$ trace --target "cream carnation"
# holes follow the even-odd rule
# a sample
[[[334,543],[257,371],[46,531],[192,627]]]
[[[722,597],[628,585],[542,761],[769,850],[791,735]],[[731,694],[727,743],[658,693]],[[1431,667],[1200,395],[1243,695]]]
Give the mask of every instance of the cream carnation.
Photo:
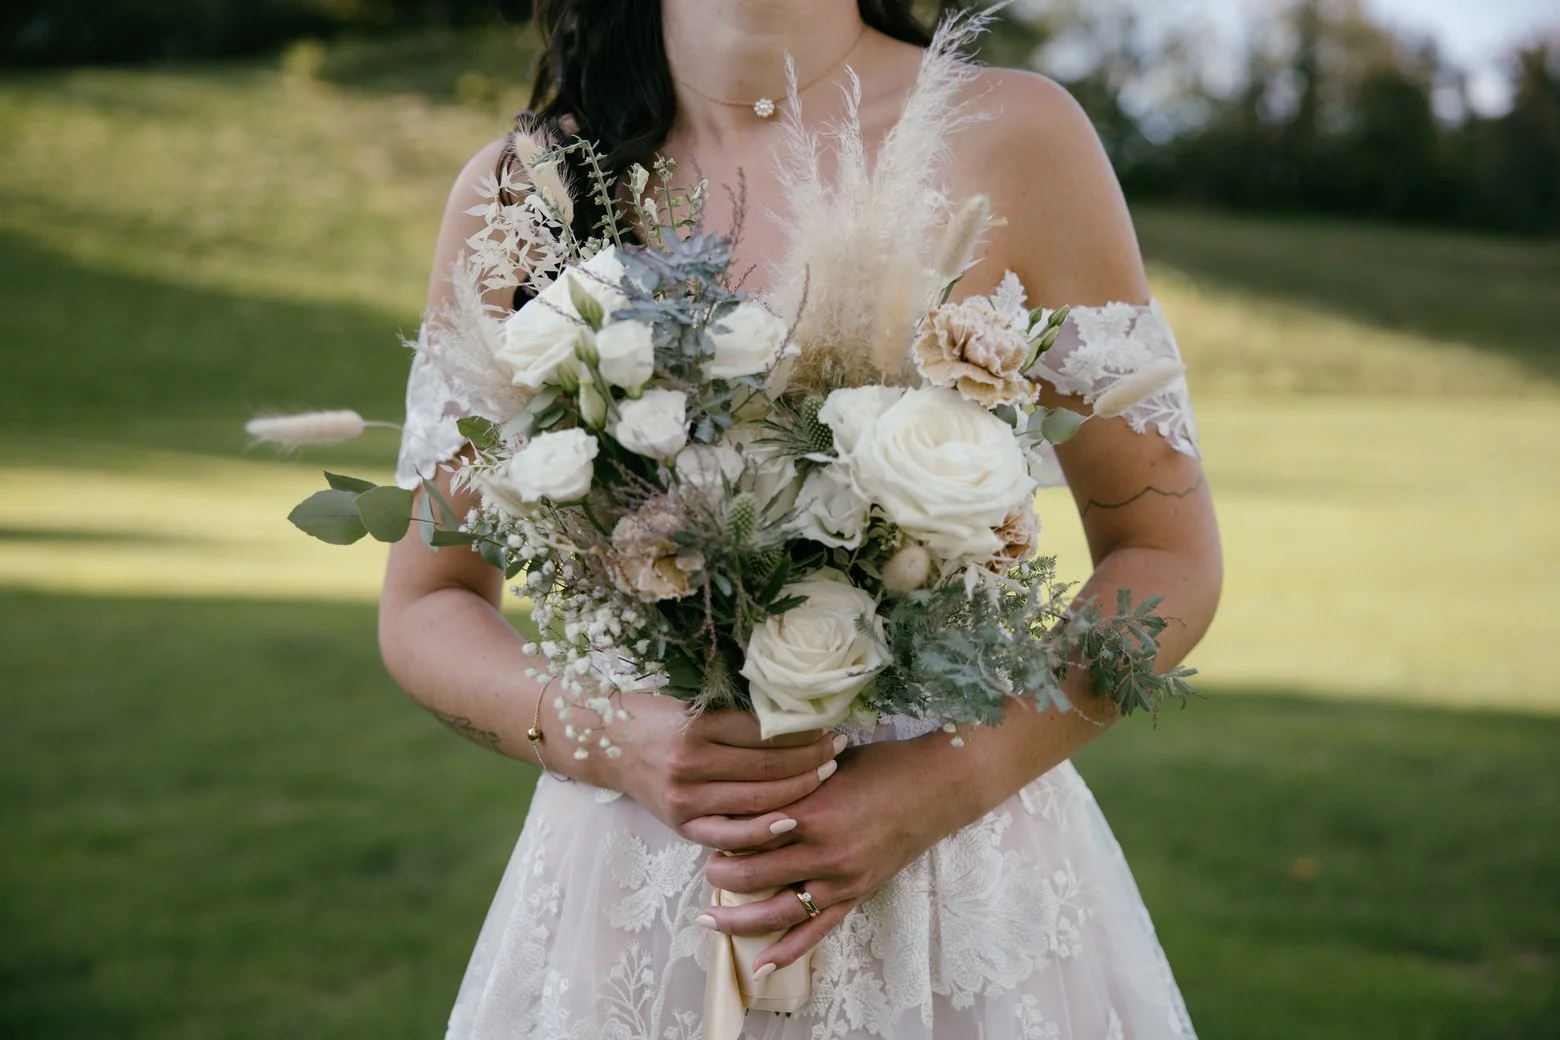
[[[990,561],[1004,544],[992,531],[1036,491],[1023,450],[1009,425],[951,390],[928,388],[907,391],[863,429],[847,460],[858,487],[898,525],[943,561]]]
[[[986,297],[978,297],[955,304],[947,304],[935,310],[923,323],[912,350],[919,372],[933,385],[957,389],[966,398],[989,409],[998,405],[1029,403],[1037,397],[1038,386],[1023,374],[1032,348],[1026,336],[1001,316]]]
[[[751,635],[740,674],[748,680],[753,709],[765,740],[784,734],[832,728],[846,718],[856,698],[887,663],[882,620],[876,614],[876,601],[836,570],[825,569],[784,587],[782,595],[806,597],[806,602],[782,615],[768,617]]]

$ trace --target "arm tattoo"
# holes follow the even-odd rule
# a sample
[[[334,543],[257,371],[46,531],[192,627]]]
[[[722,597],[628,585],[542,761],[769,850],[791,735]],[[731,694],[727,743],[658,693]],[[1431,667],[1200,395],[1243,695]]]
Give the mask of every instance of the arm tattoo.
[[[500,736],[496,731],[483,730],[478,727],[467,717],[450,714],[431,707],[426,709],[442,723],[473,743],[487,747],[495,751],[502,751]]]
[[[1080,515],[1086,515],[1092,509],[1111,510],[1123,508],[1150,494],[1168,498],[1185,498],[1202,488],[1205,479],[1200,476],[1194,484],[1181,491],[1167,491],[1152,485],[1147,486],[1131,496],[1119,502],[1107,503],[1091,499],[1086,503]]]

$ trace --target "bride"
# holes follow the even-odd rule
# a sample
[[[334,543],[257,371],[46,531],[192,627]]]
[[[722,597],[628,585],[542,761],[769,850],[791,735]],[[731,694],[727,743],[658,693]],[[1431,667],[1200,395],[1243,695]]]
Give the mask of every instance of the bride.
[[[390,674],[436,717],[481,747],[544,766],[526,823],[462,983],[447,1034],[456,1040],[598,1038],[618,1040],[772,1040],[1142,1038],[1191,1035],[1191,1024],[1121,851],[1069,757],[1108,729],[1114,712],[1076,672],[1067,686],[1078,711],[1040,713],[1015,703],[1002,725],[970,732],[962,747],[903,718],[866,733],[828,733],[794,747],[762,742],[751,715],[712,711],[689,723],[681,703],[643,691],[622,695],[632,715],[616,756],[575,757],[517,635],[499,612],[503,577],[472,552],[431,552],[414,536],[393,547],[381,605],[381,645]],[[752,200],[779,198],[774,154],[783,117],[800,114],[810,128],[857,117],[869,148],[893,129],[933,40],[904,0],[539,0],[535,7],[542,45],[534,114],[557,133],[594,139],[614,171],[658,155]],[[958,293],[987,293],[1012,269],[1043,305],[1074,307],[1065,336],[1041,361],[1049,404],[1081,408],[1149,362],[1176,357],[1174,340],[1149,295],[1133,230],[1112,172],[1085,116],[1062,88],[1029,73],[972,68],[961,101],[984,117],[959,122],[942,156],[927,154],[950,197],[986,196],[1006,222],[992,233]],[[1056,454],[1086,529],[1095,569],[1083,592],[1113,603],[1117,587],[1164,597],[1161,666],[1174,666],[1199,640],[1213,614],[1220,582],[1220,549],[1183,380],[1112,418],[1092,421]],[[713,1036],[702,1014],[711,933],[778,936],[752,962],[757,981],[811,952],[811,995],[794,1015],[751,1009],[731,1036]],[[400,476],[405,487],[431,475],[450,495],[448,462],[464,450],[448,385],[421,359],[413,365]],[[503,140],[477,153],[455,183],[438,241],[428,305],[447,299],[446,275],[483,224],[472,212],[478,184],[514,156]],[[762,296],[770,263],[784,251],[786,213],[709,204],[707,226],[738,237],[735,270],[752,270],[744,289]],[[778,895],[737,906],[711,906],[711,893],[777,889]],[[787,97],[786,55],[795,58],[795,101]],[[849,112],[850,74],[862,84],[858,111]]]

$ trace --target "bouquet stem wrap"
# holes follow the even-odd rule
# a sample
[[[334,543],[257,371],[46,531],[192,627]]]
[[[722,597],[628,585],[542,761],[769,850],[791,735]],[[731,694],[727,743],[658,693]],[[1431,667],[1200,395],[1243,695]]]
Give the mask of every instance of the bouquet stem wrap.
[[[757,936],[738,936],[712,931],[704,1007],[703,1040],[735,1040],[740,1035],[746,1010],[753,1009],[785,1013],[797,1012],[810,998],[811,952],[755,983],[752,978],[756,961],[760,954],[785,933],[780,931]],[[773,897],[780,889],[767,890],[743,895],[716,889],[713,899],[713,906],[737,906]]]

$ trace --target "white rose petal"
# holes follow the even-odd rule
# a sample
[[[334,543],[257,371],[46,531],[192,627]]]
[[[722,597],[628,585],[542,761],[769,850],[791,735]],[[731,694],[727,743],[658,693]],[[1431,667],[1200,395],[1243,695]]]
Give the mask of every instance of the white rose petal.
[[[560,280],[549,286],[537,297],[509,316],[504,322],[499,347],[494,354],[495,359],[510,369],[513,385],[534,391],[553,381],[560,366],[575,362],[575,346],[579,337],[588,330],[581,324],[568,297],[564,280]]]
[[[1003,546],[993,531],[1036,490],[1024,452],[1011,427],[985,409],[950,390],[931,388],[907,391],[861,432],[859,441],[847,460],[858,487],[897,524],[943,561],[986,561]]]
[[[596,333],[594,343],[599,357],[598,368],[604,380],[609,384],[636,392],[649,380],[653,372],[654,348],[651,326],[637,321],[622,321],[608,324]]]
[[[652,458],[664,460],[676,454],[687,442],[686,395],[681,391],[662,389],[646,390],[640,398],[625,400],[618,405],[619,417],[612,431],[614,438],[627,450]]]
[[[801,484],[794,458],[781,452],[773,445],[762,442],[772,434],[764,428],[754,423],[739,423],[728,430],[723,439],[725,443],[739,449],[746,462],[746,473],[740,490],[752,493],[763,508],[769,508],[772,516],[781,515],[793,509]]]
[[[583,429],[576,429],[542,433],[530,441],[506,464],[493,470],[484,489],[492,493],[491,485],[505,486],[522,502],[531,504],[547,498],[559,503],[582,499],[590,488],[593,475],[593,462],[599,450],[598,441]]]
[[[854,451],[866,429],[872,425],[884,411],[901,398],[906,391],[902,389],[874,385],[837,390],[829,394],[817,417],[833,432],[837,451],[843,455]]]
[[[751,635],[741,673],[748,681],[751,699],[765,739],[785,734],[831,728],[846,719],[856,698],[888,662],[884,644],[882,619],[877,616],[875,600],[836,570],[825,569],[784,587],[783,595],[806,596],[806,602],[780,616],[769,616]]]
[[[735,485],[742,476],[745,464],[742,455],[731,446],[697,444],[686,447],[677,454],[675,468],[680,481],[710,495],[722,494],[725,483]]]
[[[734,310],[717,321],[718,330],[711,331],[715,357],[705,365],[704,374],[707,379],[730,379],[763,373],[780,358],[789,331],[785,322],[759,303],[749,301],[738,305]]]
[[[809,475],[803,483],[795,502],[797,530],[805,537],[829,546],[852,549],[860,546],[865,534],[870,506],[869,500],[858,490],[843,465],[830,465]]]

